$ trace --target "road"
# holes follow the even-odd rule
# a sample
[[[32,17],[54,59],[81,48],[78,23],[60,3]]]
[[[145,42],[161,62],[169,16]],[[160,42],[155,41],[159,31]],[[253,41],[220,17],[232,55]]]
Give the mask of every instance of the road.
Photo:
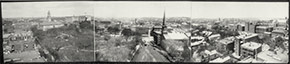
[[[43,57],[48,60],[47,61],[47,62],[51,62],[55,60],[53,55],[50,55],[52,54],[48,51],[47,50],[47,49],[40,45],[40,43],[38,39],[39,38],[35,38],[35,42],[38,47],[37,46],[38,51],[42,57]]]
[[[141,50],[138,50],[138,54],[134,55],[134,57],[132,61],[133,62],[169,62],[169,60],[168,60],[156,50],[155,51],[154,47],[150,46],[143,46],[139,49]]]

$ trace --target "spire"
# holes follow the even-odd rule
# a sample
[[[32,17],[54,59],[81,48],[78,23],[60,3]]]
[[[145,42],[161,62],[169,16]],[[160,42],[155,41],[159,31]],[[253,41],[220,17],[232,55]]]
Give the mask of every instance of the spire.
[[[161,33],[163,36],[164,28],[166,27],[165,22],[166,21],[165,18],[165,9],[164,11],[163,20],[162,24],[162,28]]]
[[[48,11],[47,15],[47,19],[50,23],[51,19],[51,16],[50,11]]]
[[[163,17],[163,21],[162,25],[165,25],[165,9],[164,11]]]

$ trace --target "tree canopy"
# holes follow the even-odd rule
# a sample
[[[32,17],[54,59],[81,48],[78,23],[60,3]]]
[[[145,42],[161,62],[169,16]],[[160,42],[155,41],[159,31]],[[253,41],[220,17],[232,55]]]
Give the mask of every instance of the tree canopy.
[[[119,32],[121,30],[119,28],[114,26],[111,26],[107,28],[108,32],[113,33],[111,34],[115,34]]]

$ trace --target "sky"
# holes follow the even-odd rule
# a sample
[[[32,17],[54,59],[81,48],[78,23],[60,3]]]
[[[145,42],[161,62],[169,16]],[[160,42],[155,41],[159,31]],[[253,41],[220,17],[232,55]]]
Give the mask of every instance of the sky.
[[[203,18],[253,18],[251,17],[258,18],[281,18],[288,17],[289,12],[289,7],[288,2],[155,2],[140,2],[142,1],[134,2],[119,1],[117,2],[103,2],[99,1],[97,2],[87,1],[89,2],[83,1],[80,2],[76,1],[72,1],[68,2],[7,2],[1,3],[2,7],[2,18],[17,17],[46,17],[48,11],[50,11],[51,15],[57,17],[62,16],[83,15],[87,14],[88,15],[92,15],[96,17],[152,17],[162,17],[165,10],[166,17],[182,17]]]

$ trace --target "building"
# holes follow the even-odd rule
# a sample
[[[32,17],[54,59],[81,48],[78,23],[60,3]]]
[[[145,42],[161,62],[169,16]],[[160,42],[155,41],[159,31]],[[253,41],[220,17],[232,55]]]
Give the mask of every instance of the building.
[[[29,22],[23,22],[19,23],[14,23],[13,28],[18,30],[29,31],[31,27],[33,24]]]
[[[205,50],[204,53],[208,56],[205,56],[210,58],[207,60],[213,60],[221,57],[223,55],[219,53],[218,54],[217,50],[211,50],[213,51]]]
[[[243,24],[238,24],[237,27],[237,31],[245,31],[245,25]]]
[[[257,26],[255,32],[258,33],[270,32],[274,29],[272,27],[264,26]]]
[[[287,22],[288,19],[286,18],[284,19],[282,19],[274,20],[275,25],[276,23],[275,27],[287,27],[288,23]]]
[[[208,62],[211,63],[222,63],[227,62],[225,61],[232,59],[228,56],[224,58],[218,58],[214,60]]]
[[[271,32],[265,32],[263,33],[264,37],[271,37]]]
[[[190,39],[191,39],[190,43],[191,41],[190,46],[193,47],[198,46],[207,42],[204,41],[205,38],[201,36],[191,36]]]
[[[262,44],[254,42],[248,42],[241,45],[241,57],[243,58],[248,57],[248,56],[253,58],[257,58],[257,54],[262,51],[262,46],[261,48]]]
[[[155,44],[160,45],[161,42],[164,38],[165,40],[165,38],[161,31],[162,31],[162,26],[154,26],[151,31],[150,34],[151,37],[152,35],[154,39],[154,43],[157,43]]]
[[[46,20],[49,22],[51,22],[52,21],[50,11],[48,11]]]
[[[239,39],[236,39],[234,42],[234,50],[236,51],[234,51],[236,58],[240,58],[240,52],[241,46],[240,48],[241,44],[241,41],[243,40]]]
[[[54,21],[53,22],[51,16],[50,11],[48,11],[46,21],[41,23],[38,23],[37,27],[38,25],[38,27],[36,28],[44,31],[45,31],[52,28],[56,28],[64,26],[64,24],[60,22]]]
[[[245,27],[245,31],[253,33],[257,33],[255,32],[256,30],[256,23],[254,22],[246,22]]]
[[[237,36],[236,37],[236,38],[241,40],[240,44],[241,43],[243,43],[251,41],[258,42],[257,40],[258,38],[258,34],[254,33],[247,32],[241,31],[239,31],[239,34],[241,35]]]
[[[238,56],[241,56],[241,45],[247,42],[248,42],[252,41],[257,42],[258,36],[258,34],[251,33],[240,31],[239,32],[240,35],[238,36],[236,36],[236,38],[234,42],[234,46],[235,56],[236,54],[237,58],[241,58]]]
[[[218,44],[216,45],[218,48],[219,49],[225,50],[230,52],[234,52],[234,43],[235,37],[228,37],[217,41]]]
[[[219,34],[214,34],[210,36],[207,38],[211,41],[215,40],[220,38],[222,36]]]
[[[288,31],[284,30],[273,30],[271,34],[273,36],[271,37],[282,36],[286,36]]]
[[[164,36],[166,40],[171,40],[182,41],[190,39],[184,34],[186,33],[182,33],[173,31],[172,33],[165,34]]]
[[[142,37],[148,37],[148,33],[149,35],[148,31],[151,29],[147,27],[131,27],[135,29],[133,31],[140,33]]]
[[[5,34],[1,35],[3,36],[3,45],[8,44],[10,40],[10,34]]]
[[[30,31],[24,31],[20,30],[18,31],[13,32],[15,33],[11,33],[10,41],[11,40],[13,41],[18,40],[25,40],[25,41],[31,38],[33,38],[33,33]]]
[[[237,31],[239,27],[238,26],[238,25],[233,24],[229,24],[228,26],[228,30],[233,31]]]
[[[274,52],[270,51],[264,51],[257,54],[257,59],[255,59],[263,62],[266,63],[284,63],[281,61],[282,60],[272,55],[275,55]]]
[[[64,26],[64,24],[60,22],[42,22],[44,23],[39,23],[38,25],[38,29],[45,31],[49,29],[56,28],[58,28]]]

